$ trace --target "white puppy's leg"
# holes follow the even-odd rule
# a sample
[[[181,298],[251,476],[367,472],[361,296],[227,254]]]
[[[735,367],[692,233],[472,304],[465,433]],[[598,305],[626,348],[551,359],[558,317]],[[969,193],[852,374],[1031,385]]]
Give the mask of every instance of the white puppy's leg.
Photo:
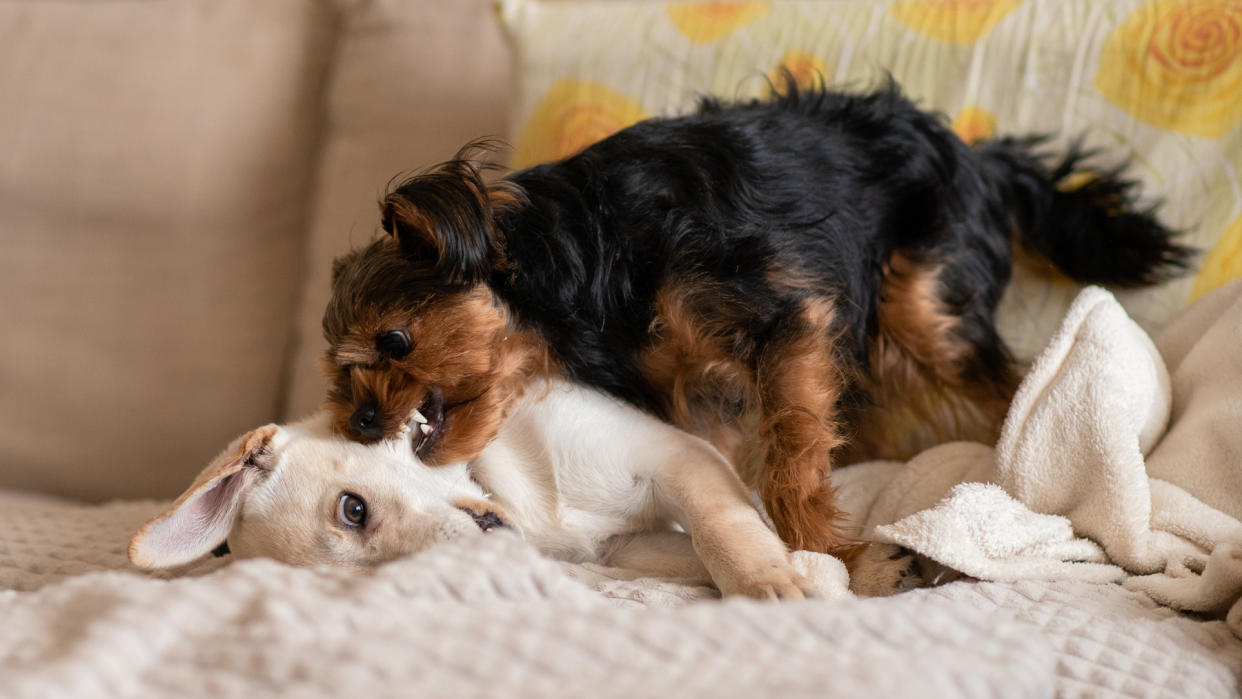
[[[750,501],[743,485],[731,467],[718,452],[704,443],[685,446],[675,458],[668,460],[658,472],[656,478],[657,492],[680,512],[683,526],[690,532],[695,550],[723,595],[743,595],[760,599],[801,599],[813,593],[813,586],[791,566],[789,554],[783,542],[764,522]]]
[[[631,534],[615,537],[610,548],[603,561],[606,565],[635,570],[654,577],[702,580],[705,584],[710,582],[711,576],[695,551],[689,535],[678,531],[657,531]]]

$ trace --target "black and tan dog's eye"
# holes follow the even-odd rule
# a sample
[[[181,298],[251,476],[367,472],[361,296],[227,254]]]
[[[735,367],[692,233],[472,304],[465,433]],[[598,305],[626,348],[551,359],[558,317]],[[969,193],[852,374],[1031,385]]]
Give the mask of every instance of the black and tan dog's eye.
[[[412,342],[408,330],[400,329],[380,333],[376,339],[376,348],[383,356],[394,359],[401,359],[408,355],[412,349]]]
[[[340,523],[348,527],[355,528],[363,527],[366,523],[368,512],[367,504],[361,497],[349,492],[343,492],[339,497],[337,512]]]

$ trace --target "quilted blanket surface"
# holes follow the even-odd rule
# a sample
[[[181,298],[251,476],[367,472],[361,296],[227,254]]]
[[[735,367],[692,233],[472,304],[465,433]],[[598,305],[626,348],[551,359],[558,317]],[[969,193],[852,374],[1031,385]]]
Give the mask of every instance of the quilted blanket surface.
[[[267,561],[209,561],[172,580],[147,577],[127,567],[123,549],[129,535],[160,503],[132,502],[90,507],[8,500],[0,517],[0,681],[6,696],[238,696],[355,694],[369,696],[654,696],[1054,696],[1235,697],[1242,669],[1242,646],[1223,623],[1182,616],[1118,585],[1077,582],[957,583],[883,599],[771,604],[715,599],[710,589],[686,581],[635,579],[627,571],[553,563],[514,538],[499,535],[469,546],[445,545],[365,573],[298,569]]]
[[[962,581],[882,599],[860,600],[847,593],[844,569],[837,559],[799,551],[794,557],[822,591],[819,600],[782,604],[718,599],[703,581],[641,578],[636,571],[553,562],[507,532],[447,546],[366,571],[297,569],[266,560],[211,559],[158,578],[130,569],[123,551],[132,532],[162,506],[155,502],[122,502],[93,507],[0,497],[0,692],[7,696],[231,696],[364,694],[368,696],[675,696],[1010,697],[1035,696],[1234,697],[1242,683],[1242,523],[1237,457],[1242,373],[1235,348],[1242,333],[1242,281],[1207,294],[1153,343],[1106,291],[1084,291],[1019,389],[997,447],[960,443],[937,446],[907,463],[864,463],[834,473],[844,505],[871,532],[984,582]]]

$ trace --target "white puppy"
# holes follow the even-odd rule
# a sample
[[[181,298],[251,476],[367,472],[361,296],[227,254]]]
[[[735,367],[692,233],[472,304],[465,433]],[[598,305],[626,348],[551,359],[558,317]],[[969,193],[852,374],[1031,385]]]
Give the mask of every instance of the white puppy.
[[[414,455],[420,431],[408,429],[403,439],[372,445],[355,444],[332,434],[324,412],[289,426],[266,425],[243,436],[214,460],[173,504],[135,533],[129,548],[130,561],[142,568],[172,567],[194,561],[226,541],[237,557],[265,556],[296,565],[372,566],[425,548],[438,541],[482,535],[500,528],[516,529],[545,554],[564,560],[632,564],[636,548],[626,544],[636,535],[667,530],[674,521],[690,534],[694,550],[721,593],[766,598],[800,599],[811,591],[810,584],[792,567],[786,546],[764,523],[730,465],[713,446],[628,405],[581,386],[555,381],[521,399],[493,442],[472,463],[427,467]]]

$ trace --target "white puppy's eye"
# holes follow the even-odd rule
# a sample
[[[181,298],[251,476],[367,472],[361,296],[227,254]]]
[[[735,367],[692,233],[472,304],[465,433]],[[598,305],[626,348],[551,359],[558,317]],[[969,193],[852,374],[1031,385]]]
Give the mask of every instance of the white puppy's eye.
[[[353,528],[359,528],[365,525],[368,512],[367,504],[361,497],[349,492],[343,492],[340,496],[337,509],[338,519],[343,525]]]

